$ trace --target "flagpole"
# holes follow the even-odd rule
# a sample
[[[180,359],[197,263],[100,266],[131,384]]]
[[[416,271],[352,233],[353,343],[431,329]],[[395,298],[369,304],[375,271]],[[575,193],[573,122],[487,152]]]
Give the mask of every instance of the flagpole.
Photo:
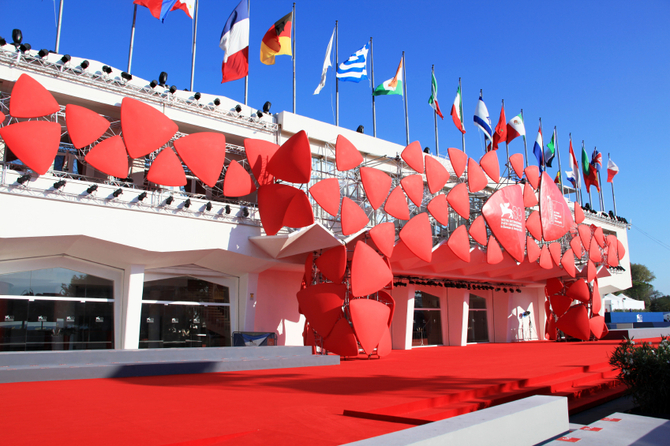
[[[135,29],[137,9],[137,4],[134,4],[133,21],[132,20],[131,34],[129,52],[128,64],[127,73],[131,73],[132,58],[133,52],[134,43]]]
[[[339,43],[338,26],[338,22],[336,19],[335,26],[335,47],[336,52],[335,61],[335,75],[336,97],[336,101],[335,105],[336,113],[335,125],[339,127],[339,80],[337,76],[337,70],[339,66]]]
[[[459,89],[461,97],[460,99],[460,103],[459,108],[460,106],[460,110],[461,127],[464,128],[463,115],[462,102],[463,104],[462,96],[462,92],[461,79],[459,76]],[[465,142],[465,133],[461,132],[462,134],[462,148],[464,153],[466,153]]]
[[[562,196],[563,194],[564,196],[564,188],[562,178],[562,173],[563,173],[562,169],[560,153],[557,136],[557,130],[555,125],[554,130],[554,136],[556,155],[558,160],[559,176],[559,182]]]
[[[61,32],[62,19],[63,11],[63,6],[64,0],[60,0],[58,19],[57,27],[57,31],[55,47],[55,53],[59,53],[60,38]]]
[[[196,0],[194,7],[194,29],[193,34],[192,57],[191,77],[190,84],[190,91],[194,91],[194,77],[195,69],[196,47],[197,30],[198,18],[198,6],[199,0]]]
[[[405,115],[406,137],[406,145],[410,145],[409,126],[408,114],[407,97],[407,85],[406,70],[405,57],[405,53],[403,50],[402,54],[403,84],[403,90],[404,107]]]
[[[589,199],[589,205],[593,210],[592,202],[592,198],[590,190],[590,186],[591,185],[586,185],[586,179],[585,177],[585,184],[587,188],[588,195]],[[582,152],[585,152],[585,143],[583,139],[582,144]],[[584,165],[582,168],[584,169]]]
[[[248,79],[249,77],[248,72],[248,68],[247,70],[247,74],[244,79],[244,104],[248,106]],[[250,6],[251,0],[247,0],[247,17],[250,17]]]
[[[373,66],[374,68],[373,55],[373,39],[371,36],[370,41],[370,51],[371,71],[370,69],[371,75],[372,102],[373,126],[373,137],[377,138],[376,137],[376,98],[374,94],[375,85],[374,76],[374,71]]]
[[[488,153],[487,152],[486,141],[487,139],[485,134],[484,137],[484,154]],[[482,100],[483,102],[483,89],[480,89],[480,97]],[[478,133],[480,133],[479,131]],[[475,113],[476,115],[476,112]]]
[[[613,179],[612,177],[611,186],[612,190],[613,206],[613,212],[615,216],[619,214],[617,214],[616,206],[615,193],[614,188]],[[610,154],[609,152],[608,155],[608,165],[609,167]]]
[[[293,5],[292,16],[292,49],[293,71],[293,113],[296,114],[296,33],[295,35],[296,29],[296,5],[294,1]]]
[[[599,193],[599,197],[600,211],[603,212],[604,210],[604,204],[602,188],[601,173],[602,167],[601,165],[601,169],[596,169],[596,172],[598,177]],[[594,147],[594,152],[596,149],[596,147]]]
[[[505,141],[506,145],[506,153],[507,161],[506,166],[508,170],[508,179],[512,178],[511,177],[511,172],[512,170],[510,165],[509,144],[506,142],[508,141]],[[504,98],[502,101],[502,108],[504,111]]]
[[[524,132],[523,139],[524,145],[525,163],[525,167],[528,167],[528,155],[526,138],[525,131],[525,122],[523,114],[523,109],[521,109],[521,112],[520,112],[523,124],[524,124]]]
[[[435,138],[436,156],[440,157],[439,156],[439,146],[438,129],[437,112],[435,108],[434,111],[434,116],[435,134]],[[431,78],[431,88],[432,86],[432,80],[434,77],[434,64],[432,65]]]
[[[540,147],[541,157],[540,155],[539,166],[540,176],[545,169],[542,168],[546,168],[546,161],[544,158],[544,142],[542,129],[542,125],[541,116],[539,119],[539,123],[540,133],[542,136],[542,147]]]

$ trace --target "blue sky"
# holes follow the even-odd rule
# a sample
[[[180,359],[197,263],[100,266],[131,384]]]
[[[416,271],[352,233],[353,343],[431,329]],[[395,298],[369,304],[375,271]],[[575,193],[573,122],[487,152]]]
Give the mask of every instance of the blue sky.
[[[626,1],[499,2],[405,1],[296,0],[296,51],[297,113],[334,124],[335,85],[332,70],[321,95],[312,95],[320,77],[324,54],[336,19],[339,23],[339,61],[343,61],[372,37],[374,44],[374,75],[377,84],[393,76],[404,50],[406,58],[410,139],[435,148],[434,116],[428,103],[431,65],[435,65],[441,107],[446,119],[438,123],[440,151],[461,146],[461,137],[448,116],[460,76],[462,80],[467,154],[477,159],[483,155],[482,136],[471,121],[481,88],[494,125],[504,98],[508,120],[523,108],[531,157],[540,117],[546,141],[556,125],[564,171],[567,167],[568,136],[571,132],[576,151],[584,140],[589,156],[596,145],[603,154],[605,165],[608,152],[621,169],[615,180],[617,212],[634,224],[629,234],[630,261],[647,265],[656,275],[655,288],[670,295],[670,200],[663,197],[670,157],[664,133],[670,121],[670,56],[670,3],[664,0]],[[127,68],[133,8],[131,0],[96,1],[65,0],[60,52],[97,60],[122,70]],[[192,22],[181,10],[170,14],[163,24],[152,17],[146,8],[138,8],[132,73],[151,81],[163,70],[169,73],[168,83],[181,89],[190,87]],[[251,0],[249,106],[261,108],[264,101],[272,101],[272,112],[292,109],[292,62],[289,56],[279,56],[273,67],[260,64],[259,49],[262,36],[273,23],[291,10],[292,0]],[[218,46],[222,26],[239,0],[200,0],[194,90],[243,100],[244,80],[220,84],[223,53]],[[57,7],[52,0],[0,0],[0,35],[11,41],[12,28],[20,28],[33,49],[55,49]],[[366,133],[372,133],[371,85],[340,82],[340,126],[351,129],[364,124]],[[402,98],[392,96],[377,98],[377,136],[403,145],[406,141]],[[603,184],[605,211],[612,209],[611,185]],[[523,144],[519,138],[510,144],[510,153],[523,152]],[[557,166],[548,170],[554,177]]]

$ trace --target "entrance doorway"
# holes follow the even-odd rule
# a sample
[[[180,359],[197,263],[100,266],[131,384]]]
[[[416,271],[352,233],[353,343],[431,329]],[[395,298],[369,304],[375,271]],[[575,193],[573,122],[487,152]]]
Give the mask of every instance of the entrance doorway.
[[[468,329],[467,342],[489,342],[488,327],[487,316],[486,299],[470,293],[469,302]]]
[[[442,345],[441,311],[438,297],[422,291],[416,291],[414,301],[414,314],[412,340],[412,346],[437,345]]]

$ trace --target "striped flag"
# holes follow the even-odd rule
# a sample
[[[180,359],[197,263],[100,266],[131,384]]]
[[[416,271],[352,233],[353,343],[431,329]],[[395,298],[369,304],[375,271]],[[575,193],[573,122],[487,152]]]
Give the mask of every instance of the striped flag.
[[[184,11],[190,18],[193,18],[191,11],[193,10],[194,0],[134,0],[134,4],[148,8],[151,14],[157,19],[164,21],[169,12],[180,9]]]
[[[491,122],[487,108],[484,102],[481,93],[480,95],[474,116],[474,123],[484,132],[486,139],[491,140],[493,131],[492,129]]]
[[[548,143],[544,151],[544,155],[545,165],[548,167],[552,167],[552,160],[554,159],[555,155],[555,131],[552,135],[550,142]]]
[[[534,142],[533,152],[537,159],[540,173],[543,172],[545,165],[544,155],[543,148],[543,138],[541,125],[540,125],[535,143]]]
[[[581,186],[579,167],[573,148],[571,139],[570,141],[569,148],[569,152],[570,158],[569,156],[570,171],[566,172],[566,177],[572,184],[574,188],[580,188]]]
[[[240,79],[248,75],[249,24],[248,7],[247,0],[241,0],[240,2],[230,15],[223,28],[220,40],[220,48],[225,52],[222,64],[222,83],[235,80]]]
[[[363,47],[350,56],[347,60],[339,64],[336,75],[337,78],[343,81],[358,82],[362,80],[368,79],[367,72],[367,58],[369,50],[369,43],[366,43]]]
[[[462,100],[461,89],[460,85],[459,85],[455,99],[451,110],[451,114],[453,121],[456,126],[461,132],[461,133],[465,134],[466,132],[463,125],[463,113]]]
[[[607,182],[612,183],[613,181],[614,176],[619,172],[619,169],[617,165],[610,159],[608,159],[608,163],[607,167],[608,173],[608,177]]]
[[[432,74],[431,87],[431,95],[428,102],[435,112],[440,118],[444,119],[443,115],[440,109],[437,99],[437,82],[433,72]]]
[[[275,56],[282,55],[292,55],[291,42],[291,31],[293,19],[293,12],[291,12],[283,17],[270,27],[262,39],[261,45],[260,58],[261,62],[266,65],[273,65],[275,62]]]

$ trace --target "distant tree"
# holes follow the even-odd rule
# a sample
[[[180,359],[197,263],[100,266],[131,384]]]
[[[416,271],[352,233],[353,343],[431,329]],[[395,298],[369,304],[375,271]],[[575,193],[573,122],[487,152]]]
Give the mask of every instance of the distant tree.
[[[657,312],[670,312],[670,295],[665,295],[652,300],[650,307],[650,311]]]
[[[622,292],[633,299],[644,301],[646,308],[650,308],[652,297],[655,292],[653,285],[650,283],[656,278],[653,272],[650,271],[645,265],[632,263],[631,268],[632,287]]]

